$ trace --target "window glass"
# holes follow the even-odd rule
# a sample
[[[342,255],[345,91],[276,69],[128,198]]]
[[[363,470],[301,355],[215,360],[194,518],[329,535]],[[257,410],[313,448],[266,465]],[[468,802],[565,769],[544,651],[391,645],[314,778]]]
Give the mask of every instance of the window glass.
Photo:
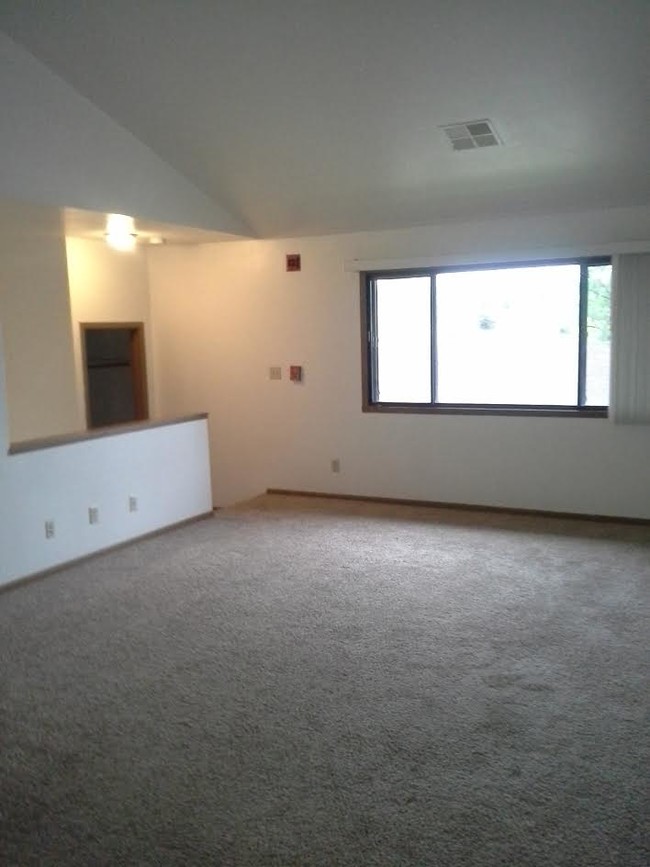
[[[587,358],[586,371],[586,395],[585,404],[591,406],[604,406],[609,404],[610,359],[611,353],[611,265],[596,265],[588,268]]]
[[[365,298],[368,336],[365,392],[367,405],[422,404],[423,410],[464,411],[522,411],[526,412],[595,409],[597,415],[605,414],[609,401],[612,264],[607,259],[594,257],[544,263],[501,264],[487,267],[424,269],[405,273],[367,275]]]
[[[430,277],[426,275],[414,277],[378,279],[376,283],[377,400],[384,402],[414,403],[431,401],[431,314]]]
[[[437,274],[436,282],[438,401],[442,403],[576,405],[579,346],[579,315],[580,269],[578,264],[539,267],[478,270]]]

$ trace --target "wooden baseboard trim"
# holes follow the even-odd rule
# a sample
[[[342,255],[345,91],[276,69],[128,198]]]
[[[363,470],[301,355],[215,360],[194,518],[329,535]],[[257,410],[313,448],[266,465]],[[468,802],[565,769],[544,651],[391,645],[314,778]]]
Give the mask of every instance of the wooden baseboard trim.
[[[565,512],[482,505],[450,502],[344,494],[274,488],[268,488],[266,493],[272,495],[292,496],[341,500],[392,505],[400,505],[472,512],[478,512],[529,517],[548,518],[639,526],[650,526],[650,519],[601,515],[597,514]]]
[[[4,592],[55,574],[65,569],[91,560],[101,555],[125,548],[134,543],[157,537],[170,531],[184,527],[205,519],[213,517],[213,510],[183,520],[150,532],[145,533],[116,544],[104,547],[85,555],[65,561],[52,567],[11,580],[0,585],[0,594]]]

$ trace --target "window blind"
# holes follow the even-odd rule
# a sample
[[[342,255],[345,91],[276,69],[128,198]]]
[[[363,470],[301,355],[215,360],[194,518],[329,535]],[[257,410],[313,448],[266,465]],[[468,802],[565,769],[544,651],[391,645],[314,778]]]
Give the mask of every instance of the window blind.
[[[612,282],[612,365],[611,376],[610,417],[616,424],[650,424],[650,254],[627,254],[614,257]]]

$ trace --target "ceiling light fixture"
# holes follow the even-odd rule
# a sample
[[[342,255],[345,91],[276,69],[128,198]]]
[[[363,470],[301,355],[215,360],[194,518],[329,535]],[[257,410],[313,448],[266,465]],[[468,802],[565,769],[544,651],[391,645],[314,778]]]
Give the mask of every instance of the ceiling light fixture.
[[[117,214],[108,214],[106,224],[105,240],[110,247],[121,252],[129,252],[135,249],[137,237],[135,230],[133,218],[125,215]]]

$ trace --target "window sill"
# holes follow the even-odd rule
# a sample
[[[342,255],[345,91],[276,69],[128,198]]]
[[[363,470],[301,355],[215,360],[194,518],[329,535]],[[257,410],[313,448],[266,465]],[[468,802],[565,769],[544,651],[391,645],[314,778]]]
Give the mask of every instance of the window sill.
[[[575,407],[519,405],[515,406],[509,405],[429,404],[370,403],[364,403],[361,411],[371,413],[454,415],[534,417],[577,418],[608,418],[608,407],[587,407],[581,408]]]

